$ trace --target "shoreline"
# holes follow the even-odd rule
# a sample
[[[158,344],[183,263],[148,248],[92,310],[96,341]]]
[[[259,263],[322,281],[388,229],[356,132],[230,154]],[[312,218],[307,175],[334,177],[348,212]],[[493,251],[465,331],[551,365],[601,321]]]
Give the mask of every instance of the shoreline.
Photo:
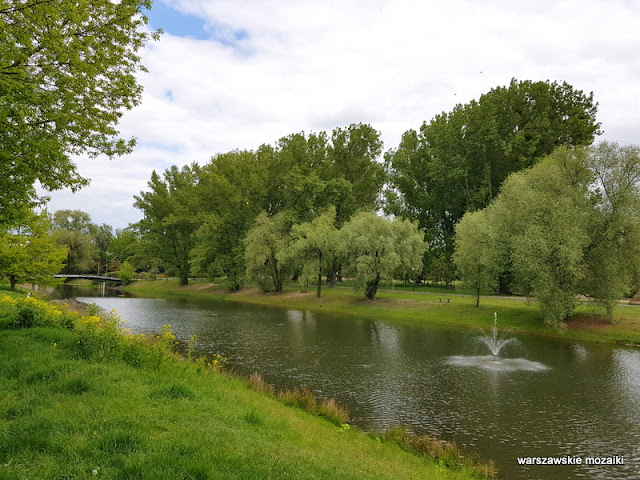
[[[640,308],[616,307],[616,323],[609,323],[593,305],[581,305],[577,307],[574,316],[567,321],[567,330],[561,331],[545,326],[535,302],[529,300],[482,297],[480,307],[475,308],[475,298],[470,295],[422,292],[392,291],[384,290],[372,301],[366,300],[348,288],[322,288],[322,298],[316,299],[315,291],[301,292],[299,286],[287,286],[282,294],[262,293],[258,288],[246,287],[237,292],[231,292],[221,285],[200,280],[196,280],[185,286],[179,286],[177,280],[140,280],[118,289],[137,296],[195,298],[238,302],[362,317],[418,326],[435,325],[463,328],[492,328],[494,311],[498,313],[498,325],[500,330],[508,330],[513,333],[545,336],[562,340],[608,343],[627,347],[640,348]]]

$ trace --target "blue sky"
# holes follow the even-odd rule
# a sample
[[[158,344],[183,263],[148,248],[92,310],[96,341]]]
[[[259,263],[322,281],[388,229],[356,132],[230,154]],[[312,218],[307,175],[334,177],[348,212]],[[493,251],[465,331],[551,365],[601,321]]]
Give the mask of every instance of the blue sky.
[[[201,40],[209,39],[210,35],[205,29],[205,19],[193,15],[185,14],[160,1],[155,0],[153,7],[147,14],[149,21],[149,26],[154,30],[161,29],[170,35],[189,37]]]
[[[106,223],[121,228],[140,219],[140,212],[133,207],[133,196],[144,190],[153,170],[162,171],[174,164],[206,163],[214,154],[235,149],[253,149],[292,133],[327,130],[357,122],[368,123],[381,132],[385,150],[396,147],[404,130],[418,127],[442,111],[450,111],[458,103],[467,103],[494,87],[508,84],[511,79],[566,81],[578,89],[595,94],[605,139],[640,144],[640,34],[640,3],[623,0],[539,0],[535,2],[514,2],[510,0],[420,0],[263,1],[253,0],[156,0],[148,16],[151,28],[166,31],[159,42],[151,42],[142,54],[142,62],[150,72],[138,75],[144,90],[141,104],[123,115],[119,126],[122,137],[139,139],[135,153],[115,160],[76,158],[80,173],[93,180],[90,186],[74,194],[68,191],[54,192],[48,210],[67,208],[86,210],[96,223]]]

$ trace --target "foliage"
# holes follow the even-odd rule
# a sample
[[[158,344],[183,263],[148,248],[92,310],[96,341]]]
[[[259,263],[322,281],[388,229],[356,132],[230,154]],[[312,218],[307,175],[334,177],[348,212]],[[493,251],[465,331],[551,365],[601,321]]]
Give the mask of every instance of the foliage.
[[[111,255],[110,254],[111,245],[114,237],[113,234],[113,228],[109,225],[103,224],[99,226],[93,225],[91,229],[96,257],[97,269],[97,273],[101,274],[101,265],[106,266],[102,271],[106,273],[108,267],[108,263]]]
[[[124,110],[130,109],[140,102],[142,88],[138,83],[137,72],[141,70],[139,51],[150,38],[157,38],[158,34],[145,31],[147,20],[142,11],[151,7],[151,0],[124,0],[116,2],[105,0],[74,0],[15,2],[4,0],[0,2],[0,126],[0,223],[12,223],[20,209],[37,198],[35,188],[36,181],[47,191],[70,187],[75,190],[89,183],[79,175],[71,156],[84,153],[93,156],[104,154],[110,157],[130,152],[135,142],[118,138],[117,123]]]
[[[59,245],[67,247],[67,256],[62,273],[72,274],[83,273],[90,271],[93,265],[93,257],[95,252],[94,239],[92,232],[95,226],[91,222],[90,216],[85,212],[78,210],[58,210],[53,214],[52,231],[53,235]]]
[[[614,305],[629,289],[640,271],[640,146],[620,146],[615,143],[601,142],[588,151],[588,164],[595,177],[595,181],[591,188],[593,190],[592,201],[596,204],[590,229],[590,242],[586,252],[587,275],[585,279],[584,293],[592,297],[607,310],[607,315],[612,318]]]
[[[63,261],[67,254],[67,249],[63,246],[58,246],[53,238],[49,233],[50,222],[45,213],[38,215],[29,210],[23,210],[20,221],[15,220],[12,227],[0,229],[0,277],[9,277],[11,284],[11,288],[15,289],[16,283],[27,280],[38,281],[45,281],[61,271]]]
[[[322,276],[334,263],[337,246],[337,230],[335,226],[336,211],[335,207],[330,207],[326,212],[320,215],[310,222],[292,226],[291,235],[292,239],[287,255],[294,258],[300,258],[303,263],[303,272],[313,272],[317,277],[317,298],[321,297]]]
[[[0,308],[8,313],[9,322],[6,325],[10,328],[32,328],[40,326],[60,326],[66,328],[73,328],[77,315],[72,312],[57,307],[44,301],[38,300],[33,297],[12,298],[2,294],[0,297]]]
[[[375,297],[379,283],[382,279],[390,277],[392,273],[400,269],[407,271],[420,270],[422,266],[421,259],[426,247],[423,240],[423,233],[418,229],[417,225],[406,220],[398,220],[392,221],[378,216],[373,212],[363,212],[354,216],[340,231],[338,237],[338,251],[346,260],[346,273],[355,277],[354,290],[364,290],[366,298],[371,300]]]
[[[495,252],[495,247],[492,242],[492,236],[488,230],[489,226],[485,211],[467,213],[456,226],[456,250],[453,257],[456,266],[463,280],[474,290],[476,297],[476,307],[479,306],[481,289],[486,286],[495,286],[497,277],[500,272],[500,264]]]
[[[264,292],[273,291],[277,293],[282,292],[283,283],[291,267],[291,259],[286,255],[290,239],[289,235],[291,222],[283,212],[270,218],[266,212],[262,212],[256,219],[253,226],[244,239],[245,259],[249,277],[255,279]]]
[[[144,218],[137,223],[137,227],[141,233],[143,242],[148,254],[158,258],[171,267],[175,269],[182,285],[187,285],[190,272],[190,262],[189,256],[194,244],[195,233],[200,224],[196,198],[196,191],[200,170],[197,164],[180,168],[173,166],[164,172],[162,180],[154,170],[149,185],[150,191],[140,192],[140,196],[135,196],[135,207],[143,212]]]
[[[488,280],[492,273],[509,270],[518,291],[537,298],[546,323],[562,328],[562,321],[572,314],[579,294],[588,295],[607,308],[608,317],[612,317],[614,305],[631,283],[640,266],[640,223],[638,215],[640,208],[640,192],[637,187],[640,176],[639,149],[603,142],[592,148],[560,148],[534,167],[509,177],[505,182],[501,193],[484,211],[466,215],[458,231],[458,259],[465,275],[473,280],[473,270],[489,266],[481,277],[475,277],[478,285]],[[481,225],[475,230],[470,227],[474,222]]]
[[[120,270],[117,272],[121,280],[126,284],[130,283],[133,279],[136,273],[135,269],[128,261],[124,261],[120,266]]]
[[[261,209],[261,203],[267,184],[265,176],[265,166],[261,164],[254,152],[244,151],[235,151],[224,154],[216,155],[209,164],[203,167],[199,177],[198,190],[199,211],[204,213],[202,223],[196,233],[194,246],[190,254],[192,268],[195,273],[215,276],[219,273],[225,274],[227,287],[233,291],[238,290],[243,284],[246,267],[244,260],[244,246],[243,239]]]
[[[401,427],[394,427],[388,429],[384,434],[385,440],[396,443],[403,448],[410,451],[430,457],[435,459],[440,467],[454,468],[463,465],[473,471],[482,478],[493,479],[498,478],[498,470],[492,460],[487,464],[479,462],[477,458],[464,454],[454,443],[444,441],[434,436],[426,435],[418,435],[409,429]]]
[[[484,208],[498,194],[501,185],[510,173],[530,167],[561,145],[589,145],[600,131],[595,119],[597,107],[592,94],[587,95],[566,83],[519,81],[513,79],[509,86],[495,88],[466,105],[457,105],[451,112],[438,115],[429,123],[424,122],[419,132],[412,130],[405,132],[398,148],[387,153],[385,159],[391,185],[385,194],[387,212],[419,222],[419,226],[425,229],[430,261],[441,259],[448,263],[454,250],[454,230],[457,223],[466,212]]]

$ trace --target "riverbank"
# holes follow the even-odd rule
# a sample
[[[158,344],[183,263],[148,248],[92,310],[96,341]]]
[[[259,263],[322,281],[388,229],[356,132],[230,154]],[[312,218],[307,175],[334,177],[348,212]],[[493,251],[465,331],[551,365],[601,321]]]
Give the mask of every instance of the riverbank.
[[[207,298],[321,312],[328,312],[366,317],[407,324],[434,324],[468,328],[490,328],[493,324],[494,311],[498,313],[499,328],[515,332],[542,335],[578,341],[593,341],[640,347],[640,306],[620,306],[615,309],[615,323],[608,322],[597,307],[590,305],[580,305],[572,318],[568,320],[566,331],[558,331],[545,326],[536,304],[527,300],[481,297],[480,307],[475,308],[475,297],[442,293],[416,293],[405,291],[380,291],[374,301],[365,300],[363,296],[346,288],[322,289],[322,298],[316,299],[314,291],[303,292],[296,286],[288,286],[282,294],[266,294],[254,287],[231,293],[223,286],[200,280],[192,281],[188,286],[180,286],[176,280],[166,280],[138,281],[125,287],[125,291],[138,296],[159,297],[182,297]]]
[[[248,382],[223,373],[216,366],[177,358],[169,353],[173,338],[168,331],[151,342],[121,334],[117,316],[81,316],[56,305],[18,295],[0,297],[0,378],[4,387],[0,390],[0,478],[72,478],[149,479],[172,478],[198,479],[295,478],[375,479],[426,478],[469,480],[476,477],[468,467],[448,468],[447,463],[405,451],[415,441],[398,431],[387,439],[319,417],[249,387]]]

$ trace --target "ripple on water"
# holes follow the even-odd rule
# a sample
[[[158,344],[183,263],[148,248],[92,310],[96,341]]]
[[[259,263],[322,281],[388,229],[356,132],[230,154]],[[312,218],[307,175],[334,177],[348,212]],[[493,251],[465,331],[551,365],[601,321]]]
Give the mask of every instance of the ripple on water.
[[[532,361],[522,358],[505,358],[495,357],[491,355],[485,356],[453,356],[449,357],[446,363],[453,366],[468,367],[476,367],[491,371],[498,372],[527,371],[543,371],[550,368],[539,362]]]

